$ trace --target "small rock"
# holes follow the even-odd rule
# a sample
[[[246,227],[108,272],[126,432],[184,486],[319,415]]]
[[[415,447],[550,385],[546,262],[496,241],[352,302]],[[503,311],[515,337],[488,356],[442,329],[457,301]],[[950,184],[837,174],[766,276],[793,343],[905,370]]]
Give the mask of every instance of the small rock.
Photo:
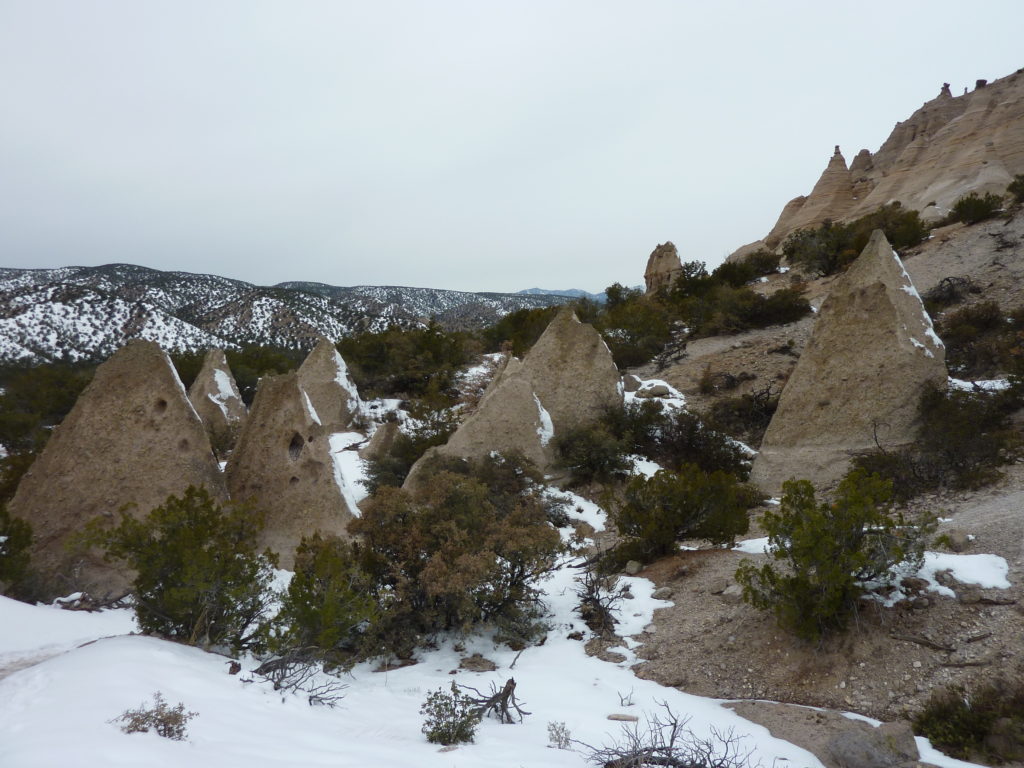
[[[639,561],[633,560],[629,560],[626,564],[624,568],[624,572],[628,575],[633,576],[639,573],[642,569],[642,565]]]
[[[613,713],[607,716],[607,719],[611,721],[628,722],[638,722],[638,717],[633,715]]]
[[[922,662],[918,661],[914,661],[912,666],[916,669],[920,669],[922,666]]]
[[[708,588],[708,592],[713,595],[719,595],[726,591],[729,585],[729,580],[721,576],[720,578],[716,578],[709,582]]]
[[[575,631],[567,634],[567,639],[582,641],[584,638],[584,633],[581,631]]]
[[[739,604],[742,600],[743,596],[743,589],[737,584],[731,584],[721,594],[721,598],[726,604],[733,605]]]
[[[623,387],[625,392],[635,392],[640,388],[641,382],[640,378],[632,374],[625,374],[622,378]]]
[[[958,599],[961,604],[974,604],[979,603],[981,599],[981,595],[978,590],[971,588],[963,589],[958,593]]]
[[[909,593],[915,593],[923,591],[928,587],[929,583],[927,580],[916,577],[907,577],[900,580],[900,585]]]
[[[484,657],[480,653],[475,653],[460,660],[459,667],[470,671],[483,672],[493,671],[497,669],[497,665],[492,661]]]
[[[914,598],[911,602],[911,607],[915,609],[923,609],[929,607],[930,603],[929,598],[920,596]]]
[[[670,390],[665,384],[656,384],[638,390],[635,396],[642,398],[649,398],[664,397],[670,394]]]
[[[891,768],[919,760],[919,754],[909,722],[901,721],[892,723],[887,723],[875,728],[864,723],[852,722],[828,741],[827,750],[841,768]]]
[[[667,600],[671,599],[674,593],[673,589],[669,587],[663,587],[656,589],[652,594],[652,598],[660,600]]]

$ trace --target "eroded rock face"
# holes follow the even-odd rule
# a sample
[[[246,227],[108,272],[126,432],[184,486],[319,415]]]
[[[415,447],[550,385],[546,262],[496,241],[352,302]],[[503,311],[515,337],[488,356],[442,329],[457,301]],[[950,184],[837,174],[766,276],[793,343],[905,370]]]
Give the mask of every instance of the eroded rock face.
[[[164,503],[169,495],[181,495],[191,485],[205,487],[215,498],[226,500],[226,492],[205,429],[167,355],[153,342],[131,341],[96,369],[95,376],[21,482],[9,510],[33,526],[32,563],[52,585],[53,595],[84,590],[97,597],[126,592],[130,574],[120,567],[104,563],[99,553],[85,551],[73,541],[88,521],[100,515],[116,522],[119,510],[127,505],[140,517]]]
[[[845,274],[837,280],[822,307],[810,339],[780,397],[780,401],[753,466],[752,479],[771,493],[779,489],[784,481],[793,477],[810,479],[818,486],[832,484],[842,477],[853,453],[874,448],[876,439],[887,448],[908,444],[914,440],[918,401],[925,385],[944,386],[947,376],[942,345],[903,266],[880,230],[876,230],[862,253]]]
[[[205,425],[213,445],[220,450],[231,449],[247,414],[247,410],[222,349],[214,348],[207,352],[201,369],[188,392],[189,399]]]
[[[936,219],[946,214],[956,200],[970,192],[1003,194],[1015,175],[1024,172],[1024,73],[1018,72],[961,96],[954,97],[945,83],[937,97],[920,107],[908,120],[899,123],[876,153],[861,149],[848,170],[836,152],[809,196],[796,198],[788,203],[765,241],[774,249],[797,228],[817,226],[826,218],[852,221],[896,200],[905,208],[920,211],[925,219]]]
[[[505,454],[516,452],[523,454],[543,471],[551,470],[554,462],[553,438],[595,420],[608,408],[621,404],[623,396],[620,377],[609,350],[597,331],[579,321],[570,309],[559,313],[521,362],[511,357],[487,389],[478,407],[444,445],[431,450],[413,467],[406,484],[413,484],[433,456],[480,458],[494,451]]]
[[[360,402],[357,388],[350,375],[346,364],[334,344],[322,337],[298,370],[299,384],[307,395],[327,431],[339,431],[348,429],[359,411]]]
[[[653,294],[662,289],[666,290],[670,288],[672,283],[681,272],[682,266],[676,247],[671,241],[657,246],[649,257],[644,276],[645,280],[646,294]]]
[[[249,416],[226,468],[227,485],[233,500],[250,502],[264,514],[265,526],[259,547],[268,547],[279,554],[281,567],[290,569],[294,563],[294,551],[302,537],[318,530],[325,534],[345,536],[351,514],[339,486],[327,432],[307,395],[300,386],[297,372],[261,378]]]

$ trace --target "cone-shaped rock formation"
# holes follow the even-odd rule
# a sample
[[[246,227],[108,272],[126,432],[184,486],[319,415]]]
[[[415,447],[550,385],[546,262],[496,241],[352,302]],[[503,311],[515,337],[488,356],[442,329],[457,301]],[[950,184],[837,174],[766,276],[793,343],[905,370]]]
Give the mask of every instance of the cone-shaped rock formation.
[[[224,485],[205,430],[168,356],[152,341],[131,341],[98,367],[94,377],[21,482],[10,508],[12,513],[27,520],[34,528],[32,563],[63,594],[82,589],[98,596],[124,591],[128,583],[128,572],[103,562],[97,553],[82,551],[73,540],[89,520],[102,514],[115,521],[120,508],[133,504],[132,512],[141,516],[165,502],[169,494],[180,495],[191,485],[204,486],[215,498],[226,499]]]
[[[356,386],[350,375],[346,364],[333,343],[322,337],[298,370],[299,385],[306,393],[323,424],[324,429],[330,432],[348,429],[359,410],[360,402]]]
[[[238,432],[247,415],[247,410],[222,349],[215,348],[208,351],[204,359],[203,365],[188,393],[189,398],[206,427],[212,443],[219,450],[231,448],[236,440]]]
[[[434,457],[480,458],[494,451],[506,454],[518,451],[544,471],[552,469],[554,458],[552,439],[596,419],[608,408],[621,404],[623,396],[619,374],[608,348],[597,331],[579,321],[570,309],[559,313],[521,362],[512,357],[491,383],[477,408],[444,445],[429,451],[412,469],[406,486],[414,484],[423,468]]]
[[[299,385],[297,372],[261,378],[250,413],[226,468],[227,485],[234,500],[250,502],[264,514],[265,526],[260,545],[279,553],[282,568],[292,568],[294,552],[302,537],[318,530],[326,534],[346,535],[346,528],[351,516],[338,484],[327,433],[309,398]]]
[[[831,484],[845,473],[852,454],[875,447],[875,439],[888,448],[913,442],[918,401],[926,384],[942,386],[946,383],[945,351],[901,262],[880,230],[876,230],[862,253],[834,285],[820,312],[811,338],[784,389],[753,468],[752,478],[768,491],[775,491],[790,477],[807,478],[818,484]]]

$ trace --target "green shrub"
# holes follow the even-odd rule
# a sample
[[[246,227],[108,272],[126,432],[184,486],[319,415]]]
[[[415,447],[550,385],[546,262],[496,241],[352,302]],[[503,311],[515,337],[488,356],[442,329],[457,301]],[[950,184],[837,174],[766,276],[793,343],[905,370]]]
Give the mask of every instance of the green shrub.
[[[627,473],[631,465],[626,456],[628,447],[625,441],[616,438],[606,426],[599,422],[579,427],[556,437],[555,444],[559,466],[570,471],[574,482],[585,483],[596,481],[607,481]]]
[[[377,615],[377,604],[372,598],[372,584],[368,576],[361,570],[352,544],[335,536],[323,536],[318,532],[303,538],[295,554],[294,574],[282,598],[280,610],[275,620],[277,631],[273,645],[276,652],[302,648],[331,665],[345,665],[357,659],[365,632]]]
[[[375,596],[384,609],[374,628],[376,648],[401,654],[409,654],[425,635],[447,629],[468,630],[479,623],[503,621],[508,627],[525,614],[536,615],[540,602],[536,581],[551,569],[562,546],[559,534],[547,521],[545,504],[534,494],[525,493],[496,505],[491,499],[491,489],[473,477],[445,471],[429,474],[414,491],[383,487],[367,502],[362,516],[350,523],[350,532],[362,537],[361,563],[375,584]]]
[[[949,687],[935,691],[912,721],[914,732],[929,739],[933,745],[949,755],[964,760],[997,764],[1024,759],[1024,682],[996,679],[968,691],[960,687]]]
[[[230,504],[222,508],[205,489],[189,487],[181,498],[173,496],[139,520],[123,511],[119,524],[110,528],[99,518],[88,525],[86,541],[105,550],[105,559],[122,561],[136,573],[133,583],[136,616],[142,631],[167,638],[204,646],[229,645],[236,649],[256,649],[263,644],[263,615],[270,601],[269,587],[277,557],[268,551],[257,555],[254,544],[263,527],[259,514],[246,506]]]
[[[393,326],[382,332],[367,332],[340,339],[337,346],[349,367],[350,372],[361,393],[379,397],[422,397],[430,392],[443,393],[452,387],[456,370],[467,364],[481,351],[480,344],[469,333],[446,331],[434,322],[425,328],[407,329]]]
[[[481,335],[486,349],[497,352],[504,345],[509,344],[511,353],[517,357],[522,357],[540,337],[557,314],[560,307],[550,307],[518,310],[502,317],[495,323],[482,331]]]
[[[872,232],[881,228],[892,247],[899,250],[917,245],[925,239],[929,230],[916,211],[904,209],[896,201],[852,222],[843,223],[826,220],[816,228],[798,230],[789,236],[783,245],[783,252],[789,261],[810,273],[825,276],[841,271],[854,261],[868,243]]]
[[[785,568],[780,571],[770,562],[760,567],[745,559],[736,573],[737,582],[743,586],[743,598],[757,609],[774,611],[780,625],[803,639],[816,641],[828,634],[843,630],[856,610],[859,598],[866,592],[865,582],[888,583],[893,577],[890,568],[901,562],[915,568],[921,565],[926,537],[935,529],[931,519],[910,521],[891,507],[891,483],[857,470],[842,480],[833,503],[817,503],[813,486],[807,481],[790,480],[782,486],[784,493],[778,511],[765,511],[762,521],[774,560],[784,562]]]
[[[995,301],[986,301],[965,307],[942,318],[938,324],[937,331],[946,346],[946,360],[950,370],[961,376],[975,378],[994,375],[1008,369],[1012,363],[1012,350],[1016,341],[1016,333],[1024,327],[1024,313],[1020,309],[1007,314]]]
[[[993,217],[1002,210],[1003,201],[1002,196],[987,192],[984,196],[979,196],[975,191],[958,199],[952,207],[949,217],[950,221],[959,221],[969,225],[983,221]]]
[[[412,428],[400,432],[395,438],[386,455],[381,458],[367,462],[366,477],[366,486],[371,495],[383,487],[400,487],[404,482],[411,468],[429,448],[445,444],[457,428],[458,424],[454,412],[449,409],[419,411],[420,417]]]
[[[1024,174],[1017,174],[1007,188],[1007,193],[1013,197],[1016,203],[1020,204],[1020,203],[1024,202]]]
[[[141,703],[139,709],[127,710],[111,723],[121,723],[121,731],[127,734],[148,732],[152,730],[162,737],[178,741],[186,740],[187,734],[187,723],[199,714],[195,712],[186,712],[183,702],[171,708],[158,690],[153,696],[154,704],[150,708]]]
[[[481,719],[476,704],[470,696],[461,692],[456,684],[452,681],[449,694],[443,688],[430,692],[419,713],[426,716],[421,730],[426,735],[428,742],[446,745],[472,742],[478,725]]]
[[[721,471],[706,473],[694,464],[682,465],[679,472],[660,471],[650,478],[639,476],[633,478],[624,490],[622,502],[611,511],[611,519],[625,540],[617,548],[617,559],[623,562],[632,559],[648,562],[652,559],[675,552],[679,538],[703,538],[714,544],[727,544],[748,530],[747,510],[760,502],[763,497],[751,486],[738,482],[735,476]]]
[[[854,458],[854,467],[876,473],[892,482],[899,500],[905,501],[923,492],[942,487],[961,489],[979,488],[1000,478],[998,467],[1014,461],[1020,452],[1020,438],[1011,426],[1009,414],[1020,405],[1020,391],[1016,388],[997,393],[978,391],[947,390],[928,386],[922,394],[918,410],[918,437],[910,447],[892,451],[879,449]]]
[[[709,414],[711,422],[715,428],[744,440],[755,449],[759,447],[761,442],[779,402],[779,394],[769,385],[736,397],[718,399],[712,403]]]
[[[611,409],[603,415],[602,422],[627,453],[637,453],[668,468],[677,470],[687,464],[694,464],[706,472],[725,471],[744,481],[749,475],[750,463],[745,449],[725,434],[707,425],[696,415],[682,409],[668,409],[656,400],[636,401],[620,409]]]
[[[616,304],[609,304],[607,310],[595,323],[595,327],[602,335],[610,350],[617,365],[621,368],[641,365],[649,361],[662,350],[672,337],[672,327],[673,319],[667,307],[655,298],[644,296],[638,292],[630,292],[627,298]]]
[[[6,588],[17,589],[18,585],[27,576],[29,564],[29,549],[32,539],[32,529],[29,523],[9,514],[4,503],[0,502],[0,592],[6,592]]]

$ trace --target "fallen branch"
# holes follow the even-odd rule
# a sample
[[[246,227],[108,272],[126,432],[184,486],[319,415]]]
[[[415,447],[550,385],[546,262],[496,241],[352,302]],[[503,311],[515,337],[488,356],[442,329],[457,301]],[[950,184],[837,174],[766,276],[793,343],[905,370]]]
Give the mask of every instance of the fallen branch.
[[[893,639],[913,643],[935,650],[947,652],[955,652],[956,648],[933,641],[927,638],[918,636],[901,634],[893,634],[889,636]]]
[[[469,697],[476,715],[481,718],[488,715],[494,715],[501,723],[510,724],[514,722],[514,718],[521,723],[524,716],[531,714],[522,709],[515,695],[516,684],[514,678],[509,678],[501,689],[491,683],[491,693],[487,695],[470,686],[460,684],[459,687],[466,691],[471,691],[476,695]]]

